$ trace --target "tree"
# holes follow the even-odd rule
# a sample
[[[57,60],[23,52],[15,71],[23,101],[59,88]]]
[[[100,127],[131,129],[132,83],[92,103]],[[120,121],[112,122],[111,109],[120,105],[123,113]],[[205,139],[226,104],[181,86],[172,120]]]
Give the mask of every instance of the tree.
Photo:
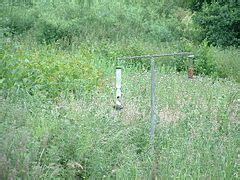
[[[193,19],[196,24],[197,25],[201,28],[203,36],[203,39],[207,39],[210,44],[224,46],[239,46],[240,40],[240,10],[235,6],[231,4],[225,4],[227,3],[222,4],[218,2],[215,2],[209,5],[208,4],[204,4],[201,11],[197,12]]]

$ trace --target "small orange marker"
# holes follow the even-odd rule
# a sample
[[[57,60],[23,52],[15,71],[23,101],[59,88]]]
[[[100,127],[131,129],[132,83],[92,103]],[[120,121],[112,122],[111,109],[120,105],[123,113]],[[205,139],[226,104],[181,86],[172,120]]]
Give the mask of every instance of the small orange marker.
[[[189,79],[193,79],[193,69],[194,68],[190,67],[188,69],[188,77]]]

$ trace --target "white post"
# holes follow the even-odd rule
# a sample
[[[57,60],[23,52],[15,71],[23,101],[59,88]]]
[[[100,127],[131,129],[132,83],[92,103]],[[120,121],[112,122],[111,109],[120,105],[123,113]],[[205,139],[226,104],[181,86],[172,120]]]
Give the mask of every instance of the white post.
[[[116,67],[116,103],[115,108],[116,110],[120,110],[122,109],[121,98],[121,82],[122,68],[120,67]]]

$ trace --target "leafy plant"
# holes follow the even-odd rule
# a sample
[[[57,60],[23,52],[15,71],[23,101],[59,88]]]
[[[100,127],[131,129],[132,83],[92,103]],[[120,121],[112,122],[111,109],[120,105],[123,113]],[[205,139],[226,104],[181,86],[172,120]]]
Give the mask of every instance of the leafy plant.
[[[230,6],[231,5],[221,5],[218,3],[213,3],[210,5],[205,4],[203,7],[202,11],[197,13],[194,17],[194,19],[195,23],[201,27],[204,38],[206,38],[210,44],[222,46],[239,46],[240,40],[240,32],[238,24],[240,23],[240,19],[239,18],[240,12],[239,8]]]
[[[20,7],[12,7],[11,9],[7,8],[3,10],[5,13],[1,21],[1,25],[4,30],[4,32],[3,32],[5,36],[19,35],[24,33],[31,29],[34,25],[34,21],[36,20],[36,17],[34,13],[31,9],[25,8],[27,9],[24,9]]]
[[[102,74],[100,70],[97,70],[91,62],[92,60],[92,56],[88,49],[84,46],[80,46],[76,54],[70,54],[64,51],[50,51],[45,48],[31,48],[30,50],[26,51],[23,47],[19,47],[14,50],[9,49],[5,49],[6,53],[2,60],[1,65],[1,88],[6,90],[13,87],[21,88],[26,89],[30,94],[34,93],[39,90],[44,91],[50,96],[54,97],[60,94],[63,90],[67,90],[73,92],[80,91],[89,91],[93,90],[96,86],[100,85]]]

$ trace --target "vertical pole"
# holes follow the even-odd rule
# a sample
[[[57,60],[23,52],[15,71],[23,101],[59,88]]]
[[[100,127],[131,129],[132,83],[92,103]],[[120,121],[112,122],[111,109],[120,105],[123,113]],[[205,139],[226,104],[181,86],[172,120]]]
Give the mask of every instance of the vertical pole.
[[[154,148],[154,139],[155,123],[155,62],[154,58],[151,58],[151,104],[150,125],[150,142],[152,146],[153,150]]]
[[[121,79],[122,71],[121,67],[116,67],[116,103],[115,108],[116,110],[120,110],[122,109],[121,98]]]

